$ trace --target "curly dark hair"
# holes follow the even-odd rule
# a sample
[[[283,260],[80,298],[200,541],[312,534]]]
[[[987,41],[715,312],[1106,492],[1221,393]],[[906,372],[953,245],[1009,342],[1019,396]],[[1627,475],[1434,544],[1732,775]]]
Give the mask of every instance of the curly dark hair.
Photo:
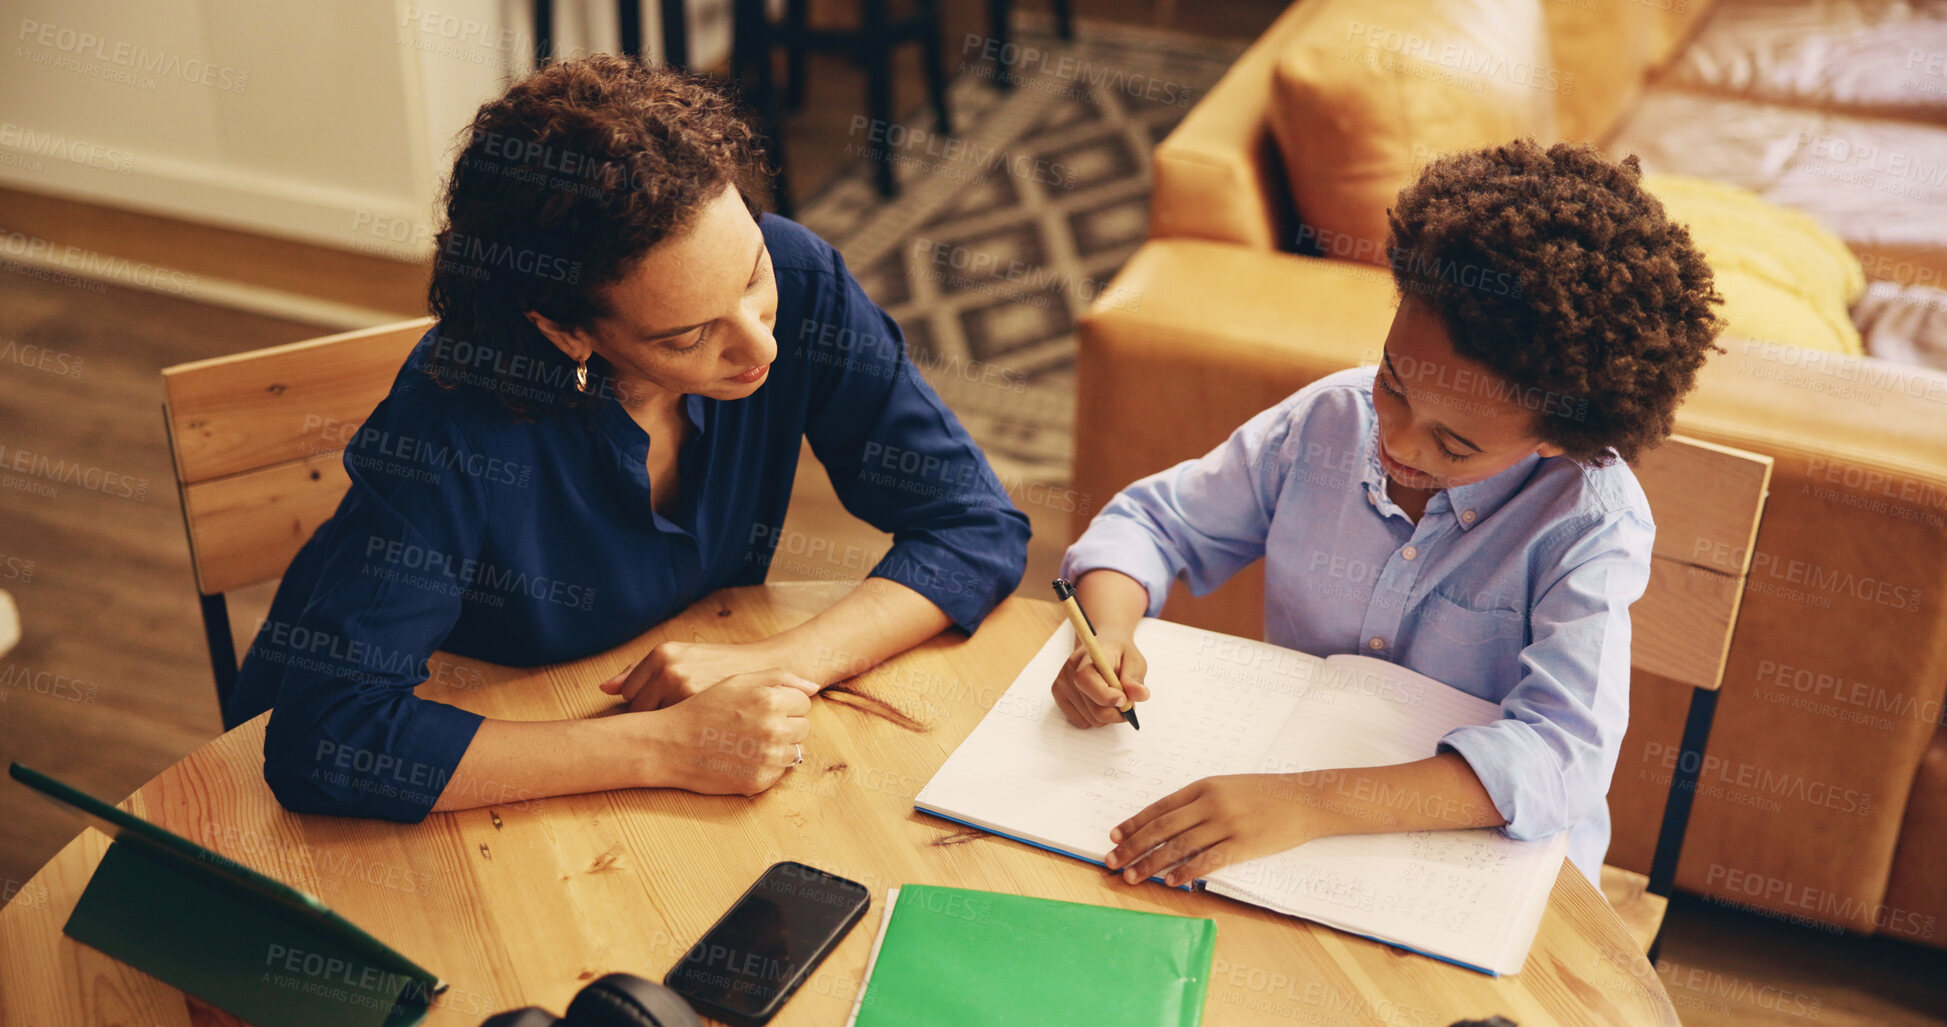
[[[1606,465],[1616,454],[1630,463],[1671,434],[1676,407],[1689,391],[1722,326],[1712,307],[1723,301],[1713,288],[1713,273],[1681,225],[1669,221],[1660,202],[1640,186],[1641,166],[1633,155],[1616,164],[1590,145],[1557,144],[1545,149],[1528,138],[1482,150],[1446,155],[1433,161],[1390,209],[1388,255],[1401,296],[1418,298],[1442,321],[1459,355],[1482,365],[1524,393],[1560,398],[1536,407],[1535,436],[1583,464]]]
[[[427,372],[444,387],[465,383],[492,390],[509,410],[524,415],[537,406],[576,407],[600,398],[575,391],[572,365],[524,316],[530,310],[568,328],[585,328],[610,312],[606,293],[653,245],[687,230],[699,211],[727,185],[735,185],[754,218],[766,202],[769,179],[758,139],[734,96],[705,79],[607,54],[546,65],[482,106],[460,138],[460,148],[443,195],[444,212],[429,290],[429,306],[440,322],[440,338]]]

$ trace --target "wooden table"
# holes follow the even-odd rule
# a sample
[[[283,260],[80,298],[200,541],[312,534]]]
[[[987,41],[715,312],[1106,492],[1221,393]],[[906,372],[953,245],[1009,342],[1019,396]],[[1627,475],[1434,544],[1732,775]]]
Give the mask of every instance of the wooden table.
[[[968,640],[949,633],[844,686],[871,700],[829,695],[815,702],[805,762],[755,799],[649,789],[530,800],[510,786],[504,805],[430,817],[418,825],[294,815],[278,807],[261,778],[262,716],[220,737],[157,777],[122,804],[133,812],[312,893],[452,984],[427,1022],[471,1027],[493,1012],[532,1003],[560,1012],[583,983],[608,971],[627,971],[657,979],[770,862],[794,858],[862,882],[873,892],[873,908],[784,1009],[775,1024],[842,1025],[859,983],[889,886],[917,881],[1215,918],[1220,924],[1205,1024],[1303,1023],[1432,1027],[1500,1012],[1525,1026],[1678,1023],[1658,977],[1595,888],[1570,868],[1561,874],[1524,973],[1499,980],[1229,900],[1152,885],[1129,888],[1086,865],[912,811],[912,798],[1042,644],[1061,616],[1053,603],[1010,599]],[[0,1023],[37,1027],[123,1025],[171,1027],[234,1022],[150,977],[62,936],[62,926],[108,842],[92,828],[65,847],[0,914]],[[801,622],[833,602],[849,584],[801,583],[726,590],[616,651],[555,668],[517,669],[449,659],[419,693],[497,718],[528,719],[602,715],[615,703],[594,686],[664,639],[753,640]]]

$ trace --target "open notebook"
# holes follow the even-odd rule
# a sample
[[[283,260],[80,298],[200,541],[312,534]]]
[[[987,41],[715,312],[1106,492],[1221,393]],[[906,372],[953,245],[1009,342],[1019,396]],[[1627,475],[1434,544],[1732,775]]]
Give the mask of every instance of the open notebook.
[[[1490,723],[1501,717],[1499,706],[1385,661],[1350,654],[1325,658],[1164,621],[1143,620],[1136,633],[1154,698],[1141,705],[1142,731],[1118,725],[1083,731],[1069,726],[1053,702],[1049,686],[1074,643],[1073,629],[1064,623],[916,797],[917,809],[1099,864],[1110,847],[1108,830],[1151,802],[1201,777],[1222,774],[1298,771],[1397,764],[1434,755],[1439,738],[1460,725]],[[1567,832],[1537,843],[1511,840],[1494,828],[1334,837],[1219,870],[1198,883],[1204,889],[1493,974],[1517,974],[1525,960],[1566,853]]]

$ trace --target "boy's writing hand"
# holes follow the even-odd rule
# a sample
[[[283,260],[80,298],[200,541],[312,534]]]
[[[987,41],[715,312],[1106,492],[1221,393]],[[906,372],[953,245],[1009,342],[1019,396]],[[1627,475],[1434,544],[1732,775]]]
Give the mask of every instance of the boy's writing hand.
[[[1325,833],[1305,803],[1293,803],[1293,790],[1285,775],[1247,774],[1203,778],[1155,802],[1112,829],[1109,839],[1117,844],[1104,861],[1111,870],[1122,869],[1125,882],[1135,884],[1165,871],[1165,881],[1173,887],[1198,879],[1224,866],[1293,848]]]
[[[1104,681],[1085,648],[1079,642],[1063,666],[1052,686],[1054,700],[1072,725],[1083,728],[1123,722],[1119,709],[1125,693],[1131,701],[1145,701],[1151,696],[1143,681],[1147,668],[1146,661],[1130,640],[1099,635],[1097,641],[1105,657],[1118,671],[1120,689]]]

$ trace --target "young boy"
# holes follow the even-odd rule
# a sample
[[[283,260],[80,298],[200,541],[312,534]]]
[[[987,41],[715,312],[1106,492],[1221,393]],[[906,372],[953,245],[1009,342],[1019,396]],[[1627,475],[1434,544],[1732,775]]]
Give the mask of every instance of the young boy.
[[[1139,618],[1159,613],[1175,577],[1202,595],[1257,558],[1266,559],[1266,640],[1321,656],[1350,651],[1389,660],[1501,705],[1503,720],[1450,732],[1425,760],[1321,774],[1224,776],[1201,779],[1154,803],[1113,829],[1107,865],[1133,884],[1161,872],[1171,884],[1328,835],[1499,826],[1520,840],[1571,830],[1569,858],[1595,882],[1611,833],[1605,798],[1627,720],[1631,605],[1646,588],[1654,528],[1646,499],[1626,463],[1663,440],[1718,331],[1711,272],[1682,229],[1642,187],[1636,158],[1611,164],[1594,148],[1521,142],[1435,160],[1390,211],[1389,258],[1401,299],[1378,367],[1347,370],[1320,379],[1248,422],[1211,453],[1129,485],[1101,513],[1063,559],[1120,680],[1107,684],[1078,649],[1052,685],[1057,704],[1077,728],[1117,723],[1120,698],[1147,699],[1144,659],[1131,642]]]

